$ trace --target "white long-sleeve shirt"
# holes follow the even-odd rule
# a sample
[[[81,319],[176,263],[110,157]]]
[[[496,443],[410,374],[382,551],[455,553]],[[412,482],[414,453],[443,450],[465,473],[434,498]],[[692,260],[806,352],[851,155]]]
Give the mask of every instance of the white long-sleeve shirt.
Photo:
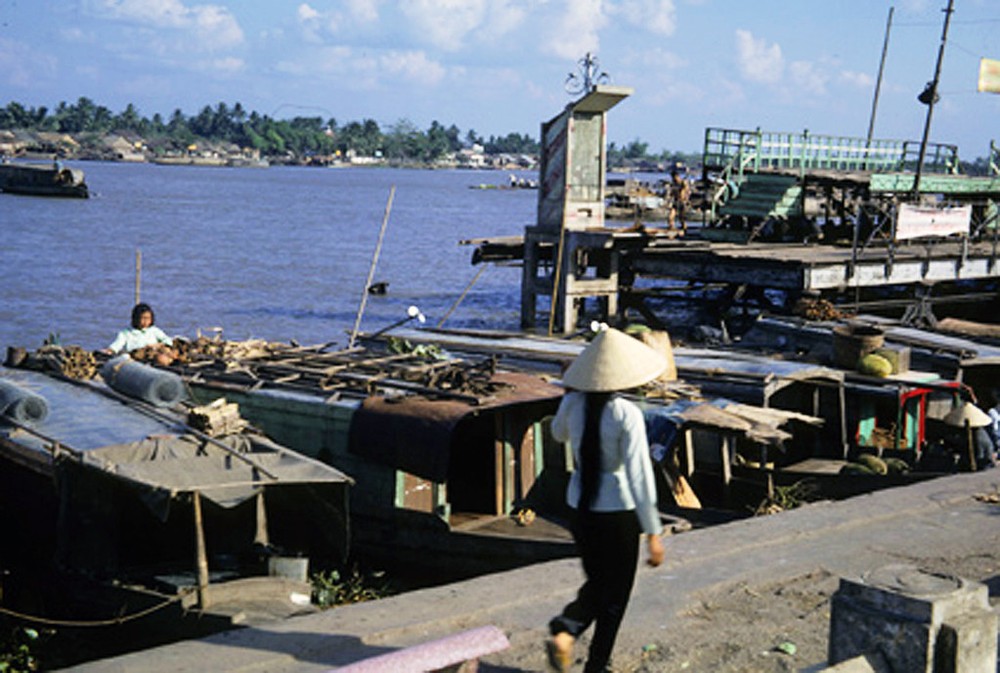
[[[165,334],[159,327],[153,325],[145,329],[135,328],[129,328],[119,331],[114,340],[107,348],[114,353],[129,352],[137,349],[158,344],[172,345],[172,339]]]
[[[663,531],[658,512],[656,488],[643,415],[636,405],[620,397],[612,396],[604,408],[600,422],[600,473],[597,493],[590,511],[603,512],[636,510],[643,532],[657,535]],[[551,425],[552,436],[558,441],[569,442],[576,466],[581,464],[580,448],[585,426],[586,396],[580,392],[566,392]],[[567,491],[567,504],[577,509],[581,496],[580,471],[576,468],[571,476]]]

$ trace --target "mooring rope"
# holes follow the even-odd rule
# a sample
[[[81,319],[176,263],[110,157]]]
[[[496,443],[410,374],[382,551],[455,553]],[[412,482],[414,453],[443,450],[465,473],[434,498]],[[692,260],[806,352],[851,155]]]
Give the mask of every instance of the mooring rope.
[[[185,588],[176,596],[167,598],[160,603],[132,614],[110,619],[88,621],[76,620],[61,620],[35,616],[23,613],[0,606],[0,613],[25,621],[50,626],[75,627],[98,627],[118,625],[139,619],[162,609],[181,600],[189,594],[194,592],[195,588]]]

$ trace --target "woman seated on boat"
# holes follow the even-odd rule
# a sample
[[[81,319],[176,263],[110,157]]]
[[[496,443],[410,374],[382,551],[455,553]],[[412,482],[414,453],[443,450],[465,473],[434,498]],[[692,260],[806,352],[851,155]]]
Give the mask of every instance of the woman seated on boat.
[[[106,353],[115,354],[128,353],[139,359],[151,360],[160,365],[169,365],[176,359],[177,354],[173,347],[173,340],[155,325],[155,316],[151,307],[144,303],[139,303],[133,308],[131,318],[131,327],[118,332],[113,342],[105,349]]]

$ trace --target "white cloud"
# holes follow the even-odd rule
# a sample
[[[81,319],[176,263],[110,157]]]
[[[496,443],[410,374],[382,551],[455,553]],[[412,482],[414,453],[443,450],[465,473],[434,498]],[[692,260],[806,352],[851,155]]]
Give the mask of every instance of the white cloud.
[[[243,32],[233,14],[223,6],[206,4],[187,6],[179,0],[94,0],[91,6],[98,14],[114,19],[132,22],[147,27],[188,31],[193,39],[192,43],[186,44],[183,48],[197,48],[208,51],[226,48],[242,44],[244,40]]]
[[[739,69],[748,80],[765,83],[776,83],[780,81],[783,73],[784,61],[780,47],[777,43],[768,44],[763,38],[757,39],[748,31],[739,28],[736,32],[736,44]]]
[[[490,0],[486,17],[480,31],[486,40],[493,41],[516,30],[524,21],[526,13],[523,8],[511,0]]]
[[[358,52],[347,46],[334,46],[312,51],[299,60],[279,62],[276,67],[279,72],[295,76],[323,74],[354,90],[380,88],[389,80],[393,81],[404,80],[430,86],[438,84],[447,74],[446,68],[420,51],[410,51],[390,50],[382,52],[365,51]]]
[[[310,21],[319,19],[320,13],[309,5],[303,2],[297,9],[297,15],[300,21]]]
[[[390,51],[380,57],[379,62],[380,69],[387,74],[411,80],[422,84],[431,85],[439,83],[445,77],[445,68],[439,63],[431,59],[422,51]]]
[[[379,16],[378,8],[381,0],[348,0],[346,2],[349,12],[354,19],[367,23],[372,23],[378,20]]]
[[[788,69],[790,74],[792,87],[796,91],[804,92],[816,95],[822,95],[826,93],[826,84],[828,80],[827,75],[816,67],[813,63],[805,61],[795,61],[790,64]]]
[[[674,0],[623,0],[619,5],[608,5],[608,14],[621,14],[626,21],[630,24],[656,34],[667,36],[672,35],[676,28],[676,9]]]
[[[565,10],[555,23],[549,37],[545,41],[545,50],[556,56],[571,59],[578,59],[588,52],[597,52],[600,44],[599,31],[608,21],[603,9],[602,0],[565,0]]]
[[[452,51],[462,48],[465,37],[483,23],[487,8],[485,0],[401,0],[400,9],[410,22],[413,32],[440,49]]]
[[[840,72],[838,79],[842,82],[854,87],[866,89],[870,89],[874,84],[874,79],[870,74],[845,70]]]

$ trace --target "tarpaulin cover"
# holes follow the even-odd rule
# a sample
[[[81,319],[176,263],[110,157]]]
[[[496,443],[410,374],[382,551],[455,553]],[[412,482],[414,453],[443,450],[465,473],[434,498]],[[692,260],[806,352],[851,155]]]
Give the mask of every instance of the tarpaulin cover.
[[[147,506],[162,520],[166,519],[172,499],[178,494],[198,491],[203,497],[225,508],[231,508],[252,497],[264,488],[294,484],[339,483],[350,484],[350,478],[332,467],[283,448],[262,436],[241,435],[226,437],[224,443],[275,478],[270,477],[221,447],[191,435],[165,435],[154,436],[132,443],[108,446],[86,452],[79,458],[64,458],[113,475],[120,480],[134,486]]]
[[[0,380],[0,414],[6,416],[19,423],[27,425],[43,422],[48,415],[49,409],[46,399],[10,381]]]
[[[185,390],[182,379],[174,373],[162,370],[134,361],[127,355],[122,355],[108,361],[101,369],[101,375],[107,384],[116,391],[134,398],[140,399],[157,406],[170,406],[185,398]]]
[[[563,395],[563,389],[532,375],[506,372],[494,374],[493,382],[508,385],[494,396],[474,405],[459,401],[421,398],[414,396],[399,401],[377,396],[367,397],[353,415],[350,430],[349,451],[388,466],[437,482],[445,482],[447,475],[453,431],[463,418],[483,412],[537,402],[552,401],[552,413],[555,409],[555,402]]]

